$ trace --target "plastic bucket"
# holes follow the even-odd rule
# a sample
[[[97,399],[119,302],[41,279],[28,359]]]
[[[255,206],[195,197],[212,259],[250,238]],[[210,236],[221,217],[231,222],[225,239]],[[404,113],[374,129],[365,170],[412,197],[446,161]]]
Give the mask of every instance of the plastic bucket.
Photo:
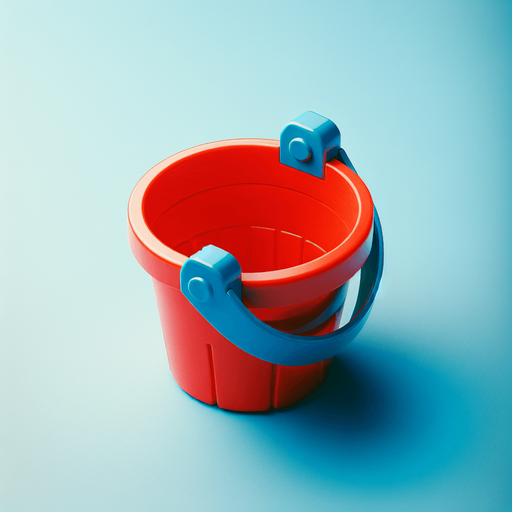
[[[264,361],[240,349],[218,332],[191,304],[180,290],[180,270],[189,257],[210,243],[234,255],[242,267],[243,302],[256,317],[279,330],[295,332],[322,313],[333,301],[342,299],[335,313],[305,334],[313,336],[333,332],[338,326],[347,282],[365,263],[372,245],[373,205],[369,191],[357,174],[336,159],[326,162],[324,180],[297,170],[279,162],[279,141],[258,139],[242,139],[211,143],[189,149],[168,158],[151,169],[137,184],[130,197],[128,209],[130,247],[138,262],[152,277],[171,371],[179,387],[199,400],[227,409],[245,411],[259,411],[291,405],[316,390],[326,378],[332,358],[306,365],[288,366]]]

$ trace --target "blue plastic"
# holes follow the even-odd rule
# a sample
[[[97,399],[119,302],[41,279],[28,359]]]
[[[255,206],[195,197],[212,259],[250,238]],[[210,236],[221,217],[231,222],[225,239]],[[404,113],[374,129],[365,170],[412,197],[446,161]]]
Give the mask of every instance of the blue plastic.
[[[329,160],[336,157],[341,144],[341,137],[338,127],[330,120],[309,110],[286,125],[280,136],[280,163],[286,165],[323,179],[325,170],[325,163]]]

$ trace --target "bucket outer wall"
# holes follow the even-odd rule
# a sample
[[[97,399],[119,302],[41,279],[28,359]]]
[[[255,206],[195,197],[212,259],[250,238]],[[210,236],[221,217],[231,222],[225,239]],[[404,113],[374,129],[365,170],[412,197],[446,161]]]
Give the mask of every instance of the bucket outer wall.
[[[209,404],[217,403],[220,408],[241,411],[265,411],[272,407],[277,409],[291,405],[314,392],[324,381],[328,373],[333,358],[312,365],[292,367],[272,364],[256,358],[241,350],[216,331],[195,309],[180,291],[153,279],[170,368],[177,383],[182,389],[195,398]],[[331,317],[326,324],[318,328],[318,333],[330,332],[334,329],[335,317]]]

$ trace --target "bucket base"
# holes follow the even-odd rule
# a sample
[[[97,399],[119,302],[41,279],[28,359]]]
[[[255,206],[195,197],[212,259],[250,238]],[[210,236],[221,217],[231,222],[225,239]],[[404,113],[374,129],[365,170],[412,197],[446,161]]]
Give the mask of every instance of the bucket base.
[[[306,366],[285,366],[272,364],[256,358],[238,348],[219,333],[200,315],[180,291],[153,279],[170,368],[177,383],[183,390],[195,398],[208,404],[217,404],[220,408],[237,411],[265,411],[271,408],[277,409],[289,406],[314,393],[327,377],[333,358]],[[328,332],[334,328],[334,317],[324,325],[319,327],[319,332]]]
[[[313,365],[297,367],[287,367],[279,365],[272,365],[270,392],[270,398],[256,396],[234,397],[222,396],[220,402],[206,400],[189,392],[181,386],[182,390],[197,400],[212,406],[216,405],[222,409],[241,412],[263,412],[273,409],[278,409],[291,406],[314,394],[325,381],[330,371],[334,357]],[[292,368],[292,372],[285,371]]]

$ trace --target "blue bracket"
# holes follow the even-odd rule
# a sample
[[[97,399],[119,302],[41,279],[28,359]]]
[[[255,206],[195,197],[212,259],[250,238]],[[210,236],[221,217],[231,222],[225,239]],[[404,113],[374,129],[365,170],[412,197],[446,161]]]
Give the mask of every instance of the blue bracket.
[[[325,163],[329,160],[336,157],[341,145],[341,136],[338,128],[331,120],[313,112],[308,111],[287,124],[281,133],[280,140],[280,163],[294,168],[323,179],[325,171]]]

